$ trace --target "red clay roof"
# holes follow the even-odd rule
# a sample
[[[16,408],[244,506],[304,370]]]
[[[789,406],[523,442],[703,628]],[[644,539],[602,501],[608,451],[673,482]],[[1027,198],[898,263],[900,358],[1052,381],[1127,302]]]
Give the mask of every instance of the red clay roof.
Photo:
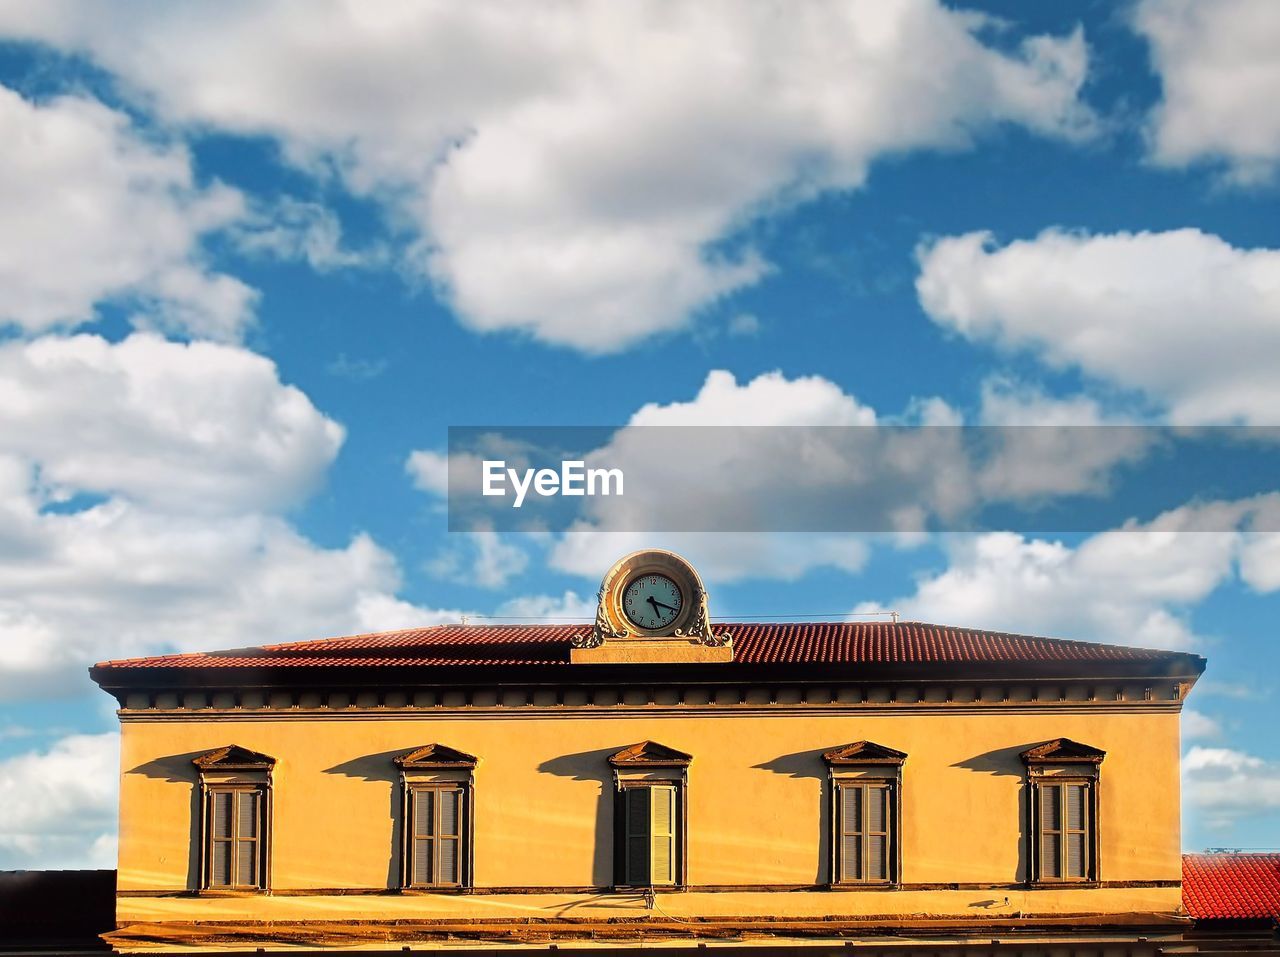
[[[1183,855],[1183,903],[1190,915],[1197,919],[1280,919],[1280,853],[1212,853]]]
[[[715,632],[732,631],[735,662],[749,664],[1054,662],[1075,663],[1165,661],[1185,656],[1166,651],[1028,636],[916,622],[810,622],[802,623],[722,623],[714,626]],[[590,629],[584,624],[526,625],[446,625],[214,652],[105,661],[96,669],[375,666],[468,666],[569,664],[570,639]]]

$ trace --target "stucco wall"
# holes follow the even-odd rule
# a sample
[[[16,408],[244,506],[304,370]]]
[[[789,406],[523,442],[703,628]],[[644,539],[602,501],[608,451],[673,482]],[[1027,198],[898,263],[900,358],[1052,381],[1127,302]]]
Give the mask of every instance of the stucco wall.
[[[1177,886],[1124,888],[1112,882],[1176,882],[1180,877],[1178,718],[1170,709],[1139,713],[1084,706],[1044,712],[1002,709],[955,714],[924,711],[880,715],[746,714],[637,714],[632,710],[560,717],[532,712],[462,716],[188,719],[127,720],[123,726],[119,890],[121,919],[266,917],[379,917],[572,913],[584,904],[571,895],[298,896],[285,891],[394,888],[398,875],[396,754],[437,741],[476,755],[474,883],[478,887],[597,887],[612,883],[612,779],[606,756],[628,744],[648,738],[690,753],[687,869],[689,885],[817,884],[827,880],[823,750],[864,738],[907,752],[902,793],[902,883],[1008,884],[1025,879],[1024,771],[1018,752],[1062,735],[1106,750],[1100,781],[1100,875],[1104,888],[1055,891],[992,890],[670,894],[662,907],[672,913],[858,914],[1173,911],[1180,900]],[[276,756],[272,887],[280,896],[212,900],[186,897],[129,896],[138,892],[177,891],[195,887],[193,755],[232,743]],[[637,906],[635,901],[608,900],[588,912],[596,918]]]

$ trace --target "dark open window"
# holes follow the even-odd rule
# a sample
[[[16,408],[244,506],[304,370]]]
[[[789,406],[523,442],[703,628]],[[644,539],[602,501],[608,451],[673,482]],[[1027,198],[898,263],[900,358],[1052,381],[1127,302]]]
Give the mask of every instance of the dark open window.
[[[690,755],[651,741],[645,741],[621,750],[609,758],[615,777],[615,882],[619,887],[680,886],[685,885],[686,805],[687,769],[692,759]]]
[[[624,811],[625,883],[633,886],[678,884],[677,862],[678,858],[677,829],[679,792],[675,785],[656,784],[625,787],[622,792]]]

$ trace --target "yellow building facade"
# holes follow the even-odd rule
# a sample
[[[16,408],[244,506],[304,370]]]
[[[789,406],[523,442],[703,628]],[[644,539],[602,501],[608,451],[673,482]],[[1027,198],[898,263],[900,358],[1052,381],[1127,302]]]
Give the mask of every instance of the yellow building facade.
[[[102,662],[92,676],[121,703],[122,757],[116,947],[118,951],[275,946],[419,948],[697,946],[860,946],[871,950],[1004,948],[1145,951],[1182,939],[1178,712],[1205,663],[1197,656],[907,622],[713,625],[697,573],[674,555],[650,552],[622,560],[605,578],[596,625],[454,625],[218,653]]]

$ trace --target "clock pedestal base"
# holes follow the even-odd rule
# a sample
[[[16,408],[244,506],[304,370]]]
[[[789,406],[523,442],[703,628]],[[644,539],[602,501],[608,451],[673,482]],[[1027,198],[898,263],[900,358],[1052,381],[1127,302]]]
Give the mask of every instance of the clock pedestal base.
[[[733,662],[733,652],[731,644],[720,646],[709,646],[696,639],[676,638],[635,638],[610,639],[595,648],[571,648],[571,664],[592,663],[611,664],[626,663],[692,663]]]

